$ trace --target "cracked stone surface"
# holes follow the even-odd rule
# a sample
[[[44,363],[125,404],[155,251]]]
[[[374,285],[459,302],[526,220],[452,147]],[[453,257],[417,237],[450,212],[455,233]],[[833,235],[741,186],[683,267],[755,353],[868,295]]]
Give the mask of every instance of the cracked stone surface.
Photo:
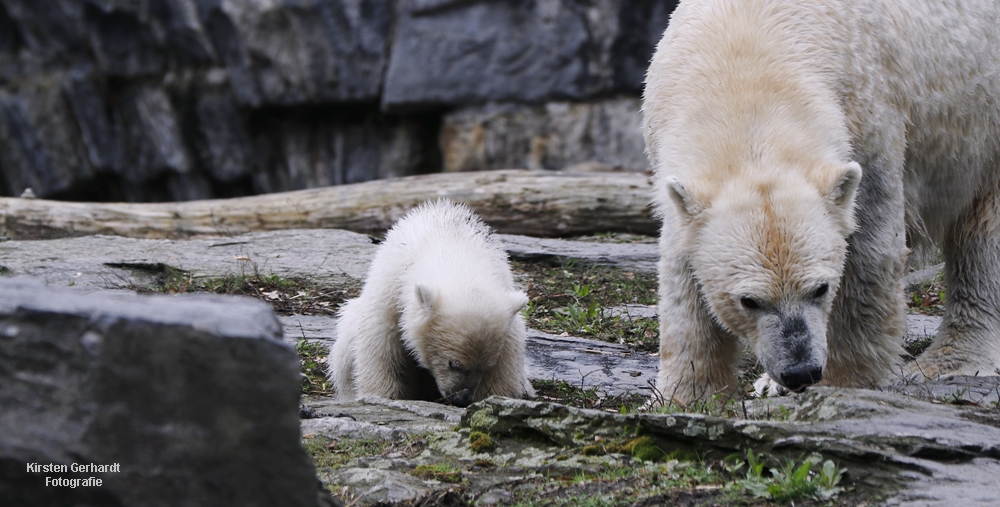
[[[461,411],[461,428],[445,429],[428,437],[429,444],[419,455],[403,458],[357,459],[338,469],[321,469],[319,475],[325,483],[355,492],[361,506],[392,498],[414,500],[452,490],[457,486],[418,478],[408,473],[421,464],[450,463],[461,469],[464,483],[460,490],[465,499],[488,503],[510,497],[509,482],[541,475],[600,469],[604,464],[629,463],[631,458],[619,455],[583,456],[579,450],[599,438],[613,438],[627,428],[653,438],[664,451],[696,449],[700,453],[728,454],[750,448],[778,459],[816,453],[842,463],[856,489],[882,494],[880,505],[990,505],[1000,494],[995,478],[1000,469],[1000,416],[995,407],[947,404],[890,392],[820,387],[780,401],[788,410],[786,420],[728,419],[697,414],[615,413],[573,408],[545,402],[490,398]],[[409,425],[426,403],[369,399],[359,404],[315,400],[308,402],[328,413],[350,414],[374,423],[373,413],[387,421],[397,418]],[[490,454],[473,454],[467,440],[469,430],[489,432],[498,442],[498,448]],[[942,390],[973,384],[983,388],[1000,385],[1000,379],[954,378],[935,387]],[[503,465],[502,470],[477,468],[474,461],[487,458]],[[750,414],[763,414],[762,406],[779,400],[753,400]],[[424,417],[426,425],[440,424],[440,419]],[[315,420],[306,420],[302,428],[315,427]],[[336,431],[324,435],[337,438]]]
[[[159,266],[163,265],[190,272],[195,277],[209,277],[252,272],[256,268],[265,273],[289,277],[307,277],[318,281],[334,283],[363,278],[376,247],[367,236],[340,230],[307,230],[252,233],[236,236],[177,240],[139,239],[97,235],[76,238],[32,241],[7,241],[0,243],[0,264],[15,275],[26,275],[41,279],[52,285],[70,285],[87,290],[100,290],[124,284],[149,285]]]

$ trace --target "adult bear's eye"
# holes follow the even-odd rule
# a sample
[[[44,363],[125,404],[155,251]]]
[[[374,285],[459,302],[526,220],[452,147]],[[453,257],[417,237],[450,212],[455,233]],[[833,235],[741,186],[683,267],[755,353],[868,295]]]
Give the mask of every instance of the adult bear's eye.
[[[746,296],[742,296],[740,300],[741,305],[748,310],[755,310],[760,309],[760,305],[757,301],[752,298]]]
[[[813,297],[819,299],[817,298],[821,298],[827,294],[829,287],[827,283],[824,283],[814,290]]]
[[[462,366],[461,362],[457,360],[450,360],[448,364],[449,368],[453,370],[460,370]]]

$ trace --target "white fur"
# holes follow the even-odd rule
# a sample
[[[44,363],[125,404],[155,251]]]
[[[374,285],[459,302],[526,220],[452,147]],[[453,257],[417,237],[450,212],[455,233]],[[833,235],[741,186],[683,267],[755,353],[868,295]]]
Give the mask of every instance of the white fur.
[[[525,326],[519,312],[528,298],[515,288],[506,253],[485,224],[467,207],[444,200],[417,206],[395,224],[379,248],[360,296],[346,303],[340,312],[336,339],[328,362],[330,378],[341,400],[371,395],[399,399],[451,399],[467,388],[470,399],[479,400],[491,395],[522,397],[535,395],[525,373]]]
[[[1000,29],[1000,4],[994,0],[811,0],[691,0],[680,3],[650,65],[643,105],[647,150],[656,173],[656,202],[663,221],[660,272],[661,359],[658,387],[666,395],[685,400],[733,390],[741,338],[755,351],[773,382],[804,364],[822,368],[825,384],[865,386],[882,383],[899,362],[901,336],[905,328],[901,279],[909,242],[942,244],[947,264],[948,306],[938,339],[919,364],[927,374],[990,372],[1000,365]],[[759,311],[741,304],[746,296],[762,303]],[[823,297],[813,297],[824,283],[830,288]]]

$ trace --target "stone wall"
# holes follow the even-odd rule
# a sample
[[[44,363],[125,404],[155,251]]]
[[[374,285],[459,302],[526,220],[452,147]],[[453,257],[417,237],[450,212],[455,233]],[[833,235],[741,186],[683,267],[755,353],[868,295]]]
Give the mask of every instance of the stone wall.
[[[554,169],[587,162],[642,171],[646,166],[639,130],[638,101],[646,64],[676,2],[669,0],[51,0],[0,0],[0,195],[18,195],[29,186],[41,197],[87,200],[157,201],[226,197],[330,185],[435,171],[525,167]]]

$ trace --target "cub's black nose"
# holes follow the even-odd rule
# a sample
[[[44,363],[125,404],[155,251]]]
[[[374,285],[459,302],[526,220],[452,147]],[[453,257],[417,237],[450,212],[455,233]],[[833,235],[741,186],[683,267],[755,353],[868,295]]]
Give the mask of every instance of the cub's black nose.
[[[470,390],[466,389],[466,390],[459,391],[453,394],[448,398],[451,404],[458,407],[467,407],[473,403],[474,397],[474,393]]]
[[[796,366],[780,374],[780,380],[782,385],[794,392],[800,392],[810,385],[814,384],[820,381],[822,377],[822,368],[818,366]]]

